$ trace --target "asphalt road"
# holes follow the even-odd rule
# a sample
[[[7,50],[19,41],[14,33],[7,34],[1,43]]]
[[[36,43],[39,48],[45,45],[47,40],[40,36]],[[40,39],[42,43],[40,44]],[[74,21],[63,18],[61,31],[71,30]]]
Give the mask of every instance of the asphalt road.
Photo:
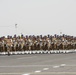
[[[67,54],[33,54],[29,55],[31,54],[25,55],[12,55],[8,56],[6,55],[0,56],[0,75],[76,75],[76,53],[71,53]]]

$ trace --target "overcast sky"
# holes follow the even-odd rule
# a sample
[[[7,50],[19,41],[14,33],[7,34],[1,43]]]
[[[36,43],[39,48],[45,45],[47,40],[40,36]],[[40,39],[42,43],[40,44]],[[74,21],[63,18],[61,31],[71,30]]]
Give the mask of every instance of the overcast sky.
[[[52,35],[56,34],[60,34],[61,31],[63,33],[61,34],[66,34],[76,36],[76,0],[0,0],[0,36],[13,35],[15,34],[20,35],[22,32],[25,35],[45,35],[49,34]],[[16,29],[15,24],[17,24],[17,28]]]

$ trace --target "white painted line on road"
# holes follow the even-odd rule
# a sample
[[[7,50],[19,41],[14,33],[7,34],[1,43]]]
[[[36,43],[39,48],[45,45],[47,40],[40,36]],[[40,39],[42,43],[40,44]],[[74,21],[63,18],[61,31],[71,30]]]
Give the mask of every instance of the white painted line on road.
[[[67,64],[62,64],[59,66],[65,66]]]
[[[42,70],[48,70],[50,68],[45,68]]]
[[[40,69],[39,71],[35,71],[35,73],[37,73],[41,72]]]
[[[53,68],[59,68],[61,66],[53,66]]]
[[[21,74],[24,75],[31,75],[28,73],[26,74]]]

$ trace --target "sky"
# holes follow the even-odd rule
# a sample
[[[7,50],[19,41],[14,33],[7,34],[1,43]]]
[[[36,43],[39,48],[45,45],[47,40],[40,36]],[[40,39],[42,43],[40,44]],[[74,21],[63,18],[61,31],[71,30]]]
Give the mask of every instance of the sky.
[[[48,34],[52,35],[56,34],[60,35],[61,34],[65,34],[69,35],[76,36],[76,0],[0,0],[0,36],[4,36],[11,35],[13,36],[15,34],[20,35],[22,33],[24,35],[48,35]],[[15,26],[16,25],[18,26]]]

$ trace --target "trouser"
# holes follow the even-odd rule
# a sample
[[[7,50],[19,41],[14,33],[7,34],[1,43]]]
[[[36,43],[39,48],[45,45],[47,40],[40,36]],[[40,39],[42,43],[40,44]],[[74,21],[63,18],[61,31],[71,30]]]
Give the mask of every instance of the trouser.
[[[10,56],[10,51],[8,51],[8,56]]]

